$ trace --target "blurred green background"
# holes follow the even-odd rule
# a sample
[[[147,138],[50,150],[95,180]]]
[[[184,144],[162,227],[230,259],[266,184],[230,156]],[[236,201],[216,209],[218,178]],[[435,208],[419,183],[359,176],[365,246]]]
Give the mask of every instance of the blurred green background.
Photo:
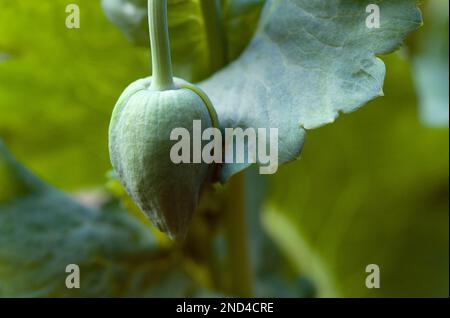
[[[107,173],[110,169],[107,147],[108,122],[114,103],[127,84],[150,73],[148,49],[133,46],[115,26],[108,21],[98,1],[71,1],[81,6],[81,29],[64,28],[67,1],[0,0],[0,138],[6,146],[0,146],[0,296],[210,296],[227,294],[210,281],[210,274],[227,277],[225,264],[215,273],[209,255],[203,255],[199,243],[205,230],[202,221],[194,220],[191,240],[181,250],[172,246],[144,220],[114,180],[108,180]],[[256,296],[407,297],[448,297],[449,267],[448,204],[449,146],[448,123],[448,1],[430,0],[423,5],[425,26],[409,38],[404,48],[392,55],[382,57],[388,67],[384,95],[355,113],[342,116],[333,124],[310,132],[300,160],[282,167],[276,175],[264,178],[251,170],[247,173],[248,217]],[[64,269],[67,263],[79,263],[83,274],[83,289],[66,290]],[[381,289],[367,289],[365,285],[366,265],[379,264],[381,272]],[[200,215],[204,217],[215,211],[223,198],[220,194],[208,194]],[[220,263],[224,252],[223,239],[217,231],[212,248]],[[66,191],[68,196],[48,184]],[[26,167],[45,182],[33,176]]]

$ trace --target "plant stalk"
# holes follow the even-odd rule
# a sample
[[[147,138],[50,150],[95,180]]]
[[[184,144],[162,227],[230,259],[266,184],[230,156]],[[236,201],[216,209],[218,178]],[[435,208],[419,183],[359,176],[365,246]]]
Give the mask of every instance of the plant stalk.
[[[241,297],[252,297],[252,279],[248,244],[245,203],[245,178],[243,172],[231,178],[229,182],[229,203],[225,212],[225,228],[227,243],[228,264],[230,272],[231,280],[230,292],[235,295]],[[200,0],[204,22],[209,54],[209,69],[211,74],[223,68],[227,63],[227,42],[219,0]]]
[[[214,0],[200,0],[206,34],[209,56],[209,65],[211,74],[222,68],[227,62],[227,57],[226,38],[220,6],[220,1]]]
[[[242,297],[252,297],[252,279],[248,244],[245,202],[245,178],[243,172],[232,177],[229,182],[230,192],[230,199],[231,199],[225,219],[227,243],[228,255],[228,263],[231,275],[231,292],[237,296]]]
[[[148,16],[151,51],[152,69],[153,73],[152,76],[151,89],[158,90],[165,90],[174,89],[175,87],[173,80],[173,75],[168,28],[167,15],[167,0],[148,0]]]

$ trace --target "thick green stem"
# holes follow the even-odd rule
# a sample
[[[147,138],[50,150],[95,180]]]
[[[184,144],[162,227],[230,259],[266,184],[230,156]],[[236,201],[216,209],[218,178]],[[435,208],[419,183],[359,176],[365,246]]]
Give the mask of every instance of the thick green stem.
[[[230,202],[226,216],[226,228],[228,255],[228,263],[231,275],[231,292],[240,297],[252,297],[252,280],[248,244],[245,204],[245,180],[243,172],[231,178],[229,182],[230,194]]]
[[[214,250],[214,244],[213,237],[210,232],[209,235],[206,239],[207,240],[206,244],[205,242],[206,248],[210,278],[212,286],[215,290],[221,290],[222,286],[222,277],[220,269],[220,264],[218,258],[217,260],[217,255]]]
[[[200,0],[205,27],[205,29],[209,54],[209,60],[210,72],[213,73],[222,68],[227,63],[226,48],[226,39],[220,7],[220,1],[214,0]]]
[[[173,80],[173,75],[169,39],[167,16],[167,0],[148,0],[148,13],[149,27],[152,61],[152,72],[153,70],[152,78],[151,89],[158,90],[165,90],[174,89],[175,87]]]
[[[248,250],[248,243],[245,204],[245,179],[242,173],[235,176],[230,180],[229,185],[230,192],[229,197],[229,205],[226,212],[225,221],[225,228],[227,240],[227,250],[231,284],[230,291],[234,295],[242,297],[252,297],[252,279],[250,261]],[[219,70],[225,66],[227,62],[227,44],[220,7],[220,1],[216,0],[200,0],[204,20],[209,52],[209,58],[210,72],[213,73]]]

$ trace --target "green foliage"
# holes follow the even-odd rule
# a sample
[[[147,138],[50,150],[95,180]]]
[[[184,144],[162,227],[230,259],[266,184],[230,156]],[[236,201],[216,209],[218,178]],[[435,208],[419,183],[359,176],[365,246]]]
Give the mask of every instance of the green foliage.
[[[398,57],[388,58],[390,71],[386,86],[386,97],[376,101],[360,112],[345,116],[334,125],[311,132],[301,160],[283,167],[278,174],[269,179],[269,196],[263,218],[266,229],[285,253],[297,271],[310,276],[322,296],[381,297],[448,297],[448,258],[449,254],[448,235],[448,191],[449,155],[448,130],[423,127],[417,117],[414,94],[408,64]],[[370,263],[379,264],[381,273],[381,289],[367,289],[365,285],[365,267]]]
[[[69,30],[65,26],[67,0],[42,1],[26,0],[22,1],[4,0],[0,2],[0,50],[10,57],[0,63],[0,136],[9,146],[19,159],[45,179],[56,186],[71,189],[103,183],[105,173],[110,167],[107,149],[108,122],[115,102],[123,89],[133,80],[151,74],[148,65],[149,56],[146,50],[133,48],[107,20],[97,1],[87,0],[71,1],[80,5],[81,15],[81,28]]]
[[[259,20],[261,10],[266,1],[267,0],[222,0],[222,7],[223,17],[225,22],[224,25],[227,41],[227,57],[228,61],[232,61],[238,57],[244,50],[252,38]]]
[[[65,2],[60,0],[44,4],[28,0],[18,5],[13,1],[2,2],[0,13],[0,50],[6,52],[11,58],[0,64],[0,102],[2,114],[0,121],[0,134],[20,159],[49,181],[60,187],[69,188],[100,183],[109,166],[106,143],[108,118],[119,92],[129,83],[149,73],[148,51],[130,47],[126,41],[106,20],[98,3],[94,1],[78,0],[82,13],[81,29],[69,30],[63,27]],[[381,93],[385,66],[373,54],[389,52],[397,47],[406,35],[420,24],[420,15],[413,0],[379,3],[383,9],[384,28],[369,30],[364,25],[366,1],[351,1],[338,7],[330,2],[290,0],[267,2],[263,17],[251,44],[237,61],[203,83],[217,110],[222,127],[279,127],[280,163],[288,162],[299,156],[305,135],[304,128],[312,128],[333,121],[340,111],[350,112]],[[202,52],[206,44],[203,36],[186,26],[184,19],[189,15],[180,13],[192,9],[198,15],[198,4],[188,0],[175,3],[180,6],[169,11],[169,15],[173,13],[171,35],[174,61],[187,69],[174,75],[195,74],[192,69],[208,59],[201,53],[195,58],[187,52]],[[262,1],[224,0],[226,33],[237,37],[228,36],[230,46],[229,57],[236,57],[247,41]],[[224,180],[247,165],[225,164],[221,174]],[[37,20],[43,22],[32,32],[28,31],[30,25]],[[242,29],[246,30],[239,43],[237,36]],[[21,93],[25,86],[28,94]],[[348,15],[339,11],[356,13]],[[249,22],[251,27],[242,27]],[[200,44],[203,49],[195,49]]]
[[[347,116],[334,125],[312,132],[301,161],[283,167],[276,176],[269,177],[267,190],[261,182],[261,176],[250,176],[246,188],[250,247],[257,296],[448,296],[448,130],[425,128],[418,122],[408,63],[397,56],[388,59],[387,98],[375,102],[363,111]],[[339,1],[273,0],[221,0],[229,65],[213,75],[209,64],[210,50],[199,0],[169,0],[170,35],[176,75],[197,80],[210,77],[201,84],[214,101],[222,127],[279,127],[281,164],[297,158],[303,146],[305,131],[333,121],[342,112],[351,112],[382,93],[385,69],[383,62],[374,56],[395,50],[407,34],[422,22],[414,0],[382,1]],[[211,296],[204,287],[232,295],[229,282],[232,275],[223,238],[223,218],[234,203],[227,187],[204,196],[183,247],[174,246],[148,220],[112,176],[107,186],[121,201],[120,205],[115,199],[99,209],[88,208],[36,178],[24,168],[0,144],[0,296],[137,296]],[[81,8],[81,29],[71,30],[64,27],[66,1],[3,0],[0,4],[0,136],[24,164],[55,186],[71,189],[102,184],[110,167],[107,149],[108,124],[114,103],[127,84],[151,74],[148,48],[133,47],[121,32],[142,45],[147,41],[146,10],[137,10],[135,17],[124,14],[124,4],[141,5],[147,0],[102,0],[108,16],[120,30],[108,21],[98,0],[73,0]],[[382,9],[382,29],[365,29],[365,5],[376,2]],[[70,290],[65,287],[66,266],[71,263],[80,264],[83,288]],[[382,289],[367,289],[364,284],[366,264],[380,264]],[[223,170],[223,181],[246,166],[226,165]],[[423,80],[422,94],[439,87]],[[116,5],[111,16],[106,4]],[[439,41],[430,40],[429,45],[434,49]],[[258,226],[261,218],[266,232]],[[260,9],[266,3],[260,20]]]
[[[208,77],[212,73],[209,62],[211,52],[208,41],[207,29],[202,11],[201,1],[217,1],[215,0],[168,0],[168,15],[169,31],[175,75],[186,80],[195,82]],[[262,5],[265,0],[222,0],[221,4],[223,15],[223,27],[227,41],[227,57],[230,61],[236,58],[243,50],[250,40],[256,27]],[[149,47],[149,37],[147,7],[148,0],[102,0],[102,6],[107,16],[125,35],[133,44],[147,48]]]
[[[84,0],[72,1],[81,7],[81,28],[72,31],[64,27],[66,1],[58,0],[42,3],[31,0],[18,1],[4,0],[0,4],[0,134],[18,158],[52,184],[68,189],[101,184],[104,180],[104,172],[110,168],[107,150],[107,136],[108,124],[112,109],[121,91],[134,80],[151,74],[149,49],[134,48],[107,19],[98,1]],[[170,10],[172,54],[176,63],[175,74],[188,79],[203,78],[207,72],[205,64],[208,59],[205,52],[206,46],[198,5],[195,1],[177,1],[176,10]],[[241,1],[231,0],[225,2],[227,22],[225,26],[230,39],[229,59],[236,57],[249,41],[255,27],[262,1]],[[39,20],[39,29],[33,26]],[[185,14],[186,10],[196,14]]]
[[[203,83],[203,87],[216,107],[222,127],[255,127],[278,128],[279,142],[279,162],[283,163],[296,159],[299,155],[305,138],[305,129],[311,129],[334,121],[340,112],[352,112],[373,98],[381,95],[385,71],[384,63],[374,54],[385,54],[397,49],[406,35],[417,28],[421,23],[421,16],[414,0],[388,1],[349,1],[337,3],[328,0],[316,1],[290,0],[282,1],[267,1],[256,33],[251,43],[239,59]],[[382,27],[378,29],[370,29],[366,27],[366,6],[372,3],[378,4],[382,13]],[[221,177],[225,180],[246,166],[232,164],[224,164]]]
[[[146,47],[149,46],[148,11],[147,6],[148,0],[101,0],[101,4],[104,11],[109,20],[116,25],[133,44]]]
[[[192,296],[197,290],[196,286],[183,270],[179,261],[169,251],[158,246],[150,228],[133,215],[128,213],[115,204],[111,204],[98,211],[82,206],[63,193],[41,182],[16,162],[0,143],[0,160],[2,168],[8,168],[9,176],[13,174],[15,178],[7,177],[0,170],[0,189],[7,188],[11,181],[26,186],[29,192],[16,191],[14,196],[1,197],[0,210],[0,296],[19,297],[110,297]],[[65,271],[68,264],[77,264],[80,268],[82,289],[67,289],[65,283],[67,275]]]

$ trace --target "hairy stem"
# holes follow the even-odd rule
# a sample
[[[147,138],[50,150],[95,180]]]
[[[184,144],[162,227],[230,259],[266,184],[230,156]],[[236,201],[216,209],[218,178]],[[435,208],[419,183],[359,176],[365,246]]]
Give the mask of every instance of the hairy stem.
[[[245,182],[244,173],[240,174],[233,176],[229,182],[230,192],[230,202],[226,216],[226,229],[228,256],[228,264],[231,275],[231,292],[240,297],[252,297],[252,280],[249,255],[248,250],[248,243],[245,204]]]
[[[200,0],[205,27],[209,56],[209,65],[211,74],[222,68],[227,63],[226,48],[226,39],[220,7],[220,1],[214,0]]]
[[[167,18],[167,0],[148,0],[148,12],[149,28],[151,48],[152,70],[153,70],[151,88],[155,90],[163,90],[174,89],[175,87],[173,80],[173,76],[169,38]]]

